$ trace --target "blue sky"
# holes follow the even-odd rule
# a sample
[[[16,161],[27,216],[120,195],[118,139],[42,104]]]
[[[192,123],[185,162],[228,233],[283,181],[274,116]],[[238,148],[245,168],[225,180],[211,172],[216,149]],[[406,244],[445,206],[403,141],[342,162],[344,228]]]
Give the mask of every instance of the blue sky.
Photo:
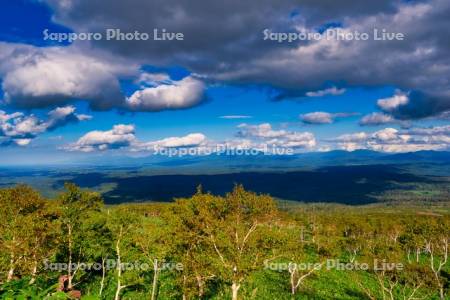
[[[127,47],[105,43],[61,43],[43,40],[43,30],[60,33],[83,32],[90,28],[104,28],[92,21],[87,26],[80,9],[80,16],[49,1],[3,1],[0,13],[0,42],[7,56],[0,56],[4,64],[0,65],[2,110],[5,117],[3,133],[3,144],[0,148],[0,164],[7,164],[12,160],[29,164],[77,160],[84,157],[98,155],[108,160],[117,150],[122,154],[139,151],[146,155],[147,143],[162,145],[167,138],[182,138],[194,133],[201,133],[205,138],[196,139],[193,143],[180,142],[180,146],[197,147],[209,143],[245,139],[255,143],[273,142],[282,147],[290,142],[295,142],[296,152],[311,151],[367,149],[390,152],[424,150],[448,150],[448,98],[436,97],[417,102],[412,96],[416,90],[428,95],[428,86],[415,86],[393,74],[380,75],[377,66],[367,66],[367,76],[365,66],[359,64],[361,79],[351,73],[351,66],[342,69],[342,79],[337,66],[353,63],[339,58],[329,65],[329,79],[327,69],[319,74],[313,69],[299,67],[303,73],[276,69],[276,62],[257,60],[246,66],[248,59],[238,63],[231,54],[218,49],[197,49],[195,44],[188,46],[163,46],[164,55],[153,54],[148,57]],[[118,124],[135,126],[113,142],[87,139],[83,142],[79,139],[93,130],[106,135]],[[308,20],[320,32],[346,26],[339,20]],[[265,52],[255,54],[265,59],[276,56],[287,57],[285,46],[270,45]],[[57,107],[73,107],[55,120],[48,114]],[[15,126],[32,116],[34,129],[18,130]],[[380,121],[367,121],[363,127],[363,117],[374,113]],[[311,133],[315,141],[300,140],[298,134]],[[69,91],[64,90],[65,65],[68,71]],[[292,18],[287,8],[285,22],[293,22]],[[401,14],[403,7],[399,5],[392,15]],[[23,51],[29,58],[16,61]],[[384,7],[366,14],[378,15]],[[355,133],[365,133],[361,139],[350,135]],[[98,101],[106,101],[107,105],[99,108]],[[110,105],[119,93],[122,99]],[[417,103],[425,105],[425,109],[413,106]],[[270,124],[270,129],[258,126],[262,124]],[[418,134],[416,128],[429,130]],[[76,69],[88,59],[82,70]],[[10,117],[17,112],[23,113],[18,117]],[[276,99],[273,94],[287,95]],[[408,76],[408,73],[400,72],[398,76]],[[25,81],[39,78],[36,83]],[[165,77],[158,82],[156,75]],[[45,87],[38,86],[41,78]],[[82,60],[72,65],[73,59]],[[431,113],[421,114],[422,109]],[[92,77],[85,80],[79,76]],[[101,16],[105,21],[110,16]],[[241,53],[247,56],[248,49]],[[319,60],[317,67],[323,68]],[[275,142],[269,136],[278,138]],[[391,134],[387,140],[385,133]],[[363,52],[354,55],[364,56]],[[312,139],[308,136],[301,139]]]

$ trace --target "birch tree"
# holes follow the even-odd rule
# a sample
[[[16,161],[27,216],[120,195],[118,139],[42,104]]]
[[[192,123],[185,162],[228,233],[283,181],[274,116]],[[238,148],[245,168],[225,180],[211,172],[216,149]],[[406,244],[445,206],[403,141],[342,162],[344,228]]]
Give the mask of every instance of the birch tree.
[[[62,240],[64,247],[64,251],[68,266],[67,274],[68,278],[68,285],[67,287],[70,291],[74,285],[73,279],[80,269],[75,267],[81,260],[83,256],[83,248],[82,241],[84,240],[82,228],[82,223],[89,217],[92,212],[99,211],[103,203],[101,196],[97,193],[83,190],[71,183],[65,183],[65,189],[66,191],[61,194],[58,199]]]
[[[0,248],[1,255],[6,261],[1,268],[5,270],[6,276],[3,280],[8,282],[12,280],[16,274],[18,268],[23,268],[29,258],[28,254],[32,252],[33,242],[36,237],[31,234],[34,226],[32,220],[38,216],[40,211],[44,208],[45,202],[38,193],[29,186],[21,185],[8,189],[4,189],[0,191]],[[35,236],[39,239],[41,237]]]
[[[209,251],[211,263],[214,270],[214,275],[220,278],[229,285],[232,299],[237,300],[242,285],[251,273],[258,268],[262,268],[264,260],[272,256],[273,243],[277,241],[271,235],[273,223],[276,219],[277,211],[273,199],[265,195],[259,195],[244,190],[243,186],[237,186],[224,197],[219,197],[205,194],[200,191],[190,199],[179,201],[179,205],[185,206],[181,223],[185,228],[189,228],[188,234],[198,235],[200,237],[199,244],[208,246],[202,251]]]

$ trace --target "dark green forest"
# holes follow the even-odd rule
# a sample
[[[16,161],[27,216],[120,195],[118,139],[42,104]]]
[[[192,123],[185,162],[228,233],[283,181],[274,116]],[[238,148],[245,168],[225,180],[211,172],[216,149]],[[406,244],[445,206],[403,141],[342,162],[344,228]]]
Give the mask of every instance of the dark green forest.
[[[450,287],[450,264],[448,254],[450,215],[445,207],[440,209],[410,207],[323,205],[306,204],[298,205],[277,202],[270,195],[253,193],[238,185],[224,195],[219,196],[203,191],[201,187],[190,198],[180,198],[168,203],[105,205],[100,194],[67,183],[64,190],[54,199],[46,199],[29,186],[21,185],[0,189],[0,299],[258,299],[449,299]]]

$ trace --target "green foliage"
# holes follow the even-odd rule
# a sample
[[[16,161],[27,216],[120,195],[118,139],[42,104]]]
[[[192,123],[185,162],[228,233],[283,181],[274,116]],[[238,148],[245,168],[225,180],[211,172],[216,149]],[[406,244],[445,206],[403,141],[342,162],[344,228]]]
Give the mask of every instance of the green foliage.
[[[5,300],[13,300],[11,299],[19,300],[34,299],[32,300],[45,299],[51,300],[62,299],[69,299],[64,293],[59,293],[55,292],[56,286],[57,284],[45,287],[41,285],[36,284],[32,285],[29,284],[29,278],[24,278],[20,280],[16,280],[3,284],[0,288],[0,299]]]
[[[292,205],[280,212],[271,196],[251,193],[238,185],[226,196],[218,196],[198,190],[192,197],[165,204],[133,204],[105,207],[99,194],[67,184],[64,191],[54,200],[43,199],[37,192],[26,186],[0,190],[0,275],[0,299],[70,299],[70,295],[79,291],[84,299],[250,299],[448,299],[450,283],[450,264],[448,257],[450,218],[448,211],[418,213],[405,208],[379,207],[352,208],[348,207],[312,205]],[[343,269],[326,267],[330,260],[351,266],[366,264],[366,269]],[[74,264],[71,268],[57,270],[46,267],[49,263]],[[380,268],[374,261],[401,264],[403,268]],[[318,268],[300,268],[302,263]],[[57,283],[66,280],[62,288]],[[92,268],[81,268],[79,263]]]

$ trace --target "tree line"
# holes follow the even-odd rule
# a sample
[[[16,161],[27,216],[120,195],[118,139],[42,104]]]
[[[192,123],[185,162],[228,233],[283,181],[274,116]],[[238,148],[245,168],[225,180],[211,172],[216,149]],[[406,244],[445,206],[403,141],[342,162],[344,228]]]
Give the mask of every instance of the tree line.
[[[272,197],[247,191],[240,184],[224,196],[211,195],[199,188],[192,197],[168,203],[138,204],[106,206],[99,194],[68,183],[56,199],[45,199],[31,187],[23,185],[0,190],[0,299],[137,299],[146,298],[153,299],[324,299],[328,297],[349,299],[448,299],[450,280],[450,265],[448,258],[450,218],[448,214],[418,214],[403,212],[396,214],[379,211],[360,213],[329,210],[280,210]]]

